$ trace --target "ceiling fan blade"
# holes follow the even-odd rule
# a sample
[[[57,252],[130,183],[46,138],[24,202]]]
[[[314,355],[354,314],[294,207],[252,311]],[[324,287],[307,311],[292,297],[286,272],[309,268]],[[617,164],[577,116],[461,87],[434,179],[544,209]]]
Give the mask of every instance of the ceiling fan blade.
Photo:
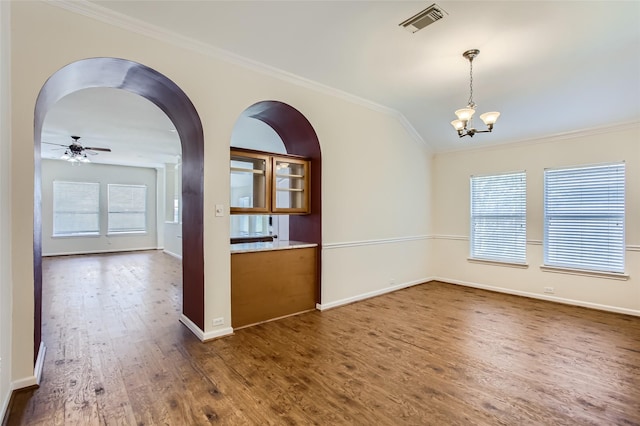
[[[84,147],[85,150],[101,151],[104,152],[111,152],[111,149],[107,148],[103,148],[89,147]]]
[[[43,141],[40,143],[46,144],[55,145],[67,148],[69,146],[67,145],[55,143],[52,143]]]

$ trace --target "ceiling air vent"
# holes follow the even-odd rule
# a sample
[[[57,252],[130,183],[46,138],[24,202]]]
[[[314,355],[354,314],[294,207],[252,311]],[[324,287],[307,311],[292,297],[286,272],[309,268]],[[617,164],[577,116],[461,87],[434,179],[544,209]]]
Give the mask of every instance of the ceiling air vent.
[[[414,33],[435,22],[443,18],[448,13],[435,3],[433,4],[417,14],[401,23],[398,25],[404,27],[408,32]]]

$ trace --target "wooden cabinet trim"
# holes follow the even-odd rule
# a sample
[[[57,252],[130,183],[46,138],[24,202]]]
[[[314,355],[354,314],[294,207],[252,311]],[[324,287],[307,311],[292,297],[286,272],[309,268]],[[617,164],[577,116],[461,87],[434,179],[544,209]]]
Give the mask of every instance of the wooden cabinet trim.
[[[230,214],[308,214],[311,212],[310,199],[310,193],[311,161],[307,158],[300,156],[284,154],[278,154],[242,148],[232,148],[230,151],[230,160],[234,157],[263,160],[265,161],[265,207],[238,207],[230,206]],[[294,192],[302,192],[302,207],[294,207],[278,208],[276,204],[276,198],[278,190],[275,180],[278,177],[288,177],[295,180],[299,176],[303,181],[303,188],[298,189]],[[303,166],[303,175],[282,175],[278,176],[276,172],[276,163],[277,161],[299,164]],[[248,168],[247,171],[252,171],[256,171]]]
[[[310,169],[311,165],[309,160],[303,159],[297,159],[279,155],[272,157],[272,167],[274,178],[272,182],[272,191],[271,195],[272,205],[272,212],[282,214],[306,214],[310,212],[310,197],[309,193],[310,187]],[[278,161],[298,164],[303,166],[303,174],[301,178],[303,179],[303,187],[301,190],[303,199],[301,208],[292,207],[282,208],[277,207],[277,194],[278,190],[275,180],[278,176],[276,169],[276,164]],[[281,175],[282,177],[286,177],[287,175]],[[294,177],[298,175],[290,175]]]

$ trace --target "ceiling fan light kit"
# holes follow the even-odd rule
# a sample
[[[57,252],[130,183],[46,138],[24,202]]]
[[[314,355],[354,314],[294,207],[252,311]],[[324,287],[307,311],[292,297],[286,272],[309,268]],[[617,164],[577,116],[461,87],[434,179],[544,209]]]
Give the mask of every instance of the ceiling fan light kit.
[[[71,162],[72,164],[83,163],[89,163],[91,162],[84,151],[86,149],[77,141],[81,138],[78,136],[71,136],[73,142],[64,153],[60,158],[67,161]]]
[[[487,112],[480,115],[480,118],[488,128],[485,130],[478,130],[474,128],[472,120],[476,110],[476,105],[473,99],[473,60],[481,52],[477,49],[472,49],[464,52],[462,56],[469,61],[470,67],[470,94],[467,107],[455,111],[457,119],[452,121],[451,124],[457,132],[460,138],[467,136],[473,137],[477,133],[492,132],[495,123],[500,115],[500,112]]]

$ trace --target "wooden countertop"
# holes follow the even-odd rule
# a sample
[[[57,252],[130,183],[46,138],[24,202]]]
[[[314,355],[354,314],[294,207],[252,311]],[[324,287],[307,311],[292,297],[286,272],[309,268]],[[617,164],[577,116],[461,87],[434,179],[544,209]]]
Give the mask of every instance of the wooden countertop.
[[[296,241],[280,240],[276,240],[272,242],[262,242],[240,243],[231,244],[231,254],[252,252],[265,251],[296,249],[314,247],[318,244]]]

